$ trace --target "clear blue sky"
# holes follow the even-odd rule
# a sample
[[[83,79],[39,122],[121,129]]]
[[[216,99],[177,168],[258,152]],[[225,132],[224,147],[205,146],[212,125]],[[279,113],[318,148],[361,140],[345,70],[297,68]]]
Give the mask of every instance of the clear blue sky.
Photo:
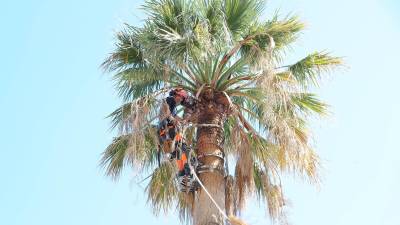
[[[138,8],[142,1],[115,0],[111,1],[49,1],[29,1],[7,0],[1,2],[0,27],[0,110],[0,225],[81,225],[176,224],[176,215],[153,217],[145,201],[141,188],[131,181],[132,174],[128,171],[118,184],[104,177],[98,165],[100,154],[115,134],[108,132],[109,122],[104,117],[121,103],[113,91],[109,77],[99,70],[99,65],[113,47],[113,30],[118,30],[123,22],[138,24],[144,17]],[[300,15],[310,26],[288,60],[293,60],[315,50],[328,50],[337,55],[345,56],[349,68],[330,75],[323,84],[320,93],[323,98],[332,105],[333,114],[329,119],[313,121],[315,145],[324,162],[324,181],[319,190],[299,180],[285,179],[286,195],[291,199],[290,220],[294,225],[343,225],[352,224],[375,225],[400,225],[400,215],[398,211],[400,199],[400,149],[399,145],[400,109],[400,76],[399,72],[400,34],[400,4],[394,0],[343,0],[329,1],[271,0],[267,13],[280,7],[282,14],[293,11]],[[251,205],[243,217],[252,225],[270,224],[263,209]]]

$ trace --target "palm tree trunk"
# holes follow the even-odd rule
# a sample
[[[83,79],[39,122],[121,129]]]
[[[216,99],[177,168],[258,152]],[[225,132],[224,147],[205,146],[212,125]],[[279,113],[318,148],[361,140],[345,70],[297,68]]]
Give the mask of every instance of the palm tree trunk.
[[[224,107],[214,102],[205,102],[203,101],[201,105],[198,120],[198,124],[216,124],[221,127],[199,127],[197,131],[197,146],[196,150],[198,155],[213,153],[224,150],[222,149],[223,143],[223,131],[222,127],[224,119]],[[195,198],[195,202],[193,210],[193,224],[196,225],[224,225],[224,219],[220,212],[205,192],[205,191],[200,188],[197,192]],[[223,173],[216,171],[200,173],[199,177],[202,182],[221,209],[224,210],[225,206],[225,185]],[[202,164],[207,166],[216,167],[223,169],[224,162],[220,158],[213,156],[209,156],[198,159]]]

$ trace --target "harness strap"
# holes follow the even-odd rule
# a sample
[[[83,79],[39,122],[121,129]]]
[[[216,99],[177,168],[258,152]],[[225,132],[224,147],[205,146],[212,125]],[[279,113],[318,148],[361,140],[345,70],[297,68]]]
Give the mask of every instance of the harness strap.
[[[216,151],[212,153],[206,153],[198,154],[197,158],[200,159],[202,158],[211,156],[216,157],[224,161],[225,159],[224,160],[225,155],[224,152],[217,150],[219,151]]]
[[[201,127],[213,127],[222,128],[222,126],[218,124],[193,124],[194,126]]]
[[[215,165],[199,165],[196,169],[197,173],[199,174],[213,172],[217,172],[224,176],[225,176],[225,174],[224,170],[221,166]]]
[[[194,123],[190,123],[184,126],[191,127],[214,127],[218,128],[223,129],[223,126],[218,124],[202,124]]]

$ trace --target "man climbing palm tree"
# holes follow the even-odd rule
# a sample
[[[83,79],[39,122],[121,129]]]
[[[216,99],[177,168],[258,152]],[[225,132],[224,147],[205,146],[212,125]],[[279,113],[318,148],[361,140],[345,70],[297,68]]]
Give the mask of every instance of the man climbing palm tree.
[[[184,176],[187,178],[192,179],[192,175],[189,170],[188,159],[189,149],[177,127],[187,122],[188,121],[183,120],[177,116],[177,106],[182,105],[188,108],[193,108],[193,105],[189,99],[189,97],[186,92],[186,91],[181,88],[177,88],[169,92],[169,96],[165,100],[164,105],[169,107],[161,107],[164,108],[168,108],[167,113],[163,112],[166,110],[161,110],[160,114],[165,116],[160,116],[160,121],[158,126],[159,146],[159,154],[163,153],[166,154],[168,159],[176,159],[178,170],[178,176],[182,178]],[[187,186],[186,183],[181,183],[185,186]],[[157,157],[161,158],[160,156]]]
[[[310,133],[307,127],[308,117],[315,115],[325,115],[327,106],[308,90],[317,85],[321,73],[341,64],[341,59],[322,52],[315,52],[294,63],[283,64],[289,48],[297,38],[304,25],[297,17],[280,18],[274,14],[267,22],[259,20],[265,3],[261,0],[147,0],[143,7],[149,15],[142,27],[126,26],[117,36],[116,48],[104,63],[103,67],[115,73],[116,88],[124,101],[123,105],[111,114],[112,126],[120,128],[121,133],[105,150],[102,161],[109,175],[115,178],[119,176],[124,166],[129,165],[144,173],[148,172],[152,174],[146,192],[156,215],[162,210],[167,211],[176,203],[182,219],[197,225],[223,224],[227,221],[234,222],[233,215],[237,215],[243,208],[247,197],[253,196],[266,204],[270,217],[274,220],[283,221],[285,216],[285,200],[280,180],[282,173],[292,173],[318,183],[318,157],[309,144]],[[176,164],[166,161],[159,166],[155,163],[157,151],[157,120],[162,100],[170,89],[182,88],[197,101],[185,118],[184,137],[188,145],[192,146],[199,165],[193,173],[202,187],[192,192],[180,192],[176,181]],[[235,156],[235,171],[229,170],[227,155]]]
[[[187,92],[182,89],[176,89],[170,91],[168,96],[163,103],[163,106],[160,112],[158,131],[160,139],[161,144],[167,140],[174,139],[176,134],[176,129],[175,125],[178,120],[182,120],[177,116],[177,106],[184,102],[187,98]]]

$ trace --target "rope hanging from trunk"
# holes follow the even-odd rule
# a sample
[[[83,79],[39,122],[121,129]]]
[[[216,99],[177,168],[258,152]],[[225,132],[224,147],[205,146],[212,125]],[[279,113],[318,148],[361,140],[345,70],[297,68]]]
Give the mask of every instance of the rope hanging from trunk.
[[[199,178],[196,173],[196,172],[192,166],[192,165],[189,164],[189,167],[194,177],[202,188],[203,188],[205,192],[216,207],[223,216],[225,219],[229,221],[229,218],[225,213],[220,207],[208,191]]]
[[[197,175],[196,171],[191,163],[188,164],[191,172],[198,183],[205,192],[210,199],[216,207],[221,215],[231,224],[230,219],[214,199]],[[182,130],[182,135],[184,136],[186,132],[186,129],[191,126],[204,127],[215,127],[223,129],[221,128],[223,127],[217,124],[187,124],[189,125],[185,125],[181,128]],[[189,152],[189,160],[192,156],[193,152]]]
[[[189,167],[193,176],[197,181],[199,184],[204,190],[208,196],[217,208],[221,214],[222,214],[225,219],[229,220],[229,218],[225,213],[220,207],[208,191],[201,181],[197,175],[195,170],[191,164],[192,163],[189,163]],[[184,126],[182,131],[183,135],[186,133],[187,126]],[[215,124],[197,124],[197,126],[200,125],[205,125],[209,126],[210,125],[215,126],[219,126]],[[191,151],[189,154],[189,159],[191,158],[193,153]],[[191,125],[190,123],[189,126]]]

